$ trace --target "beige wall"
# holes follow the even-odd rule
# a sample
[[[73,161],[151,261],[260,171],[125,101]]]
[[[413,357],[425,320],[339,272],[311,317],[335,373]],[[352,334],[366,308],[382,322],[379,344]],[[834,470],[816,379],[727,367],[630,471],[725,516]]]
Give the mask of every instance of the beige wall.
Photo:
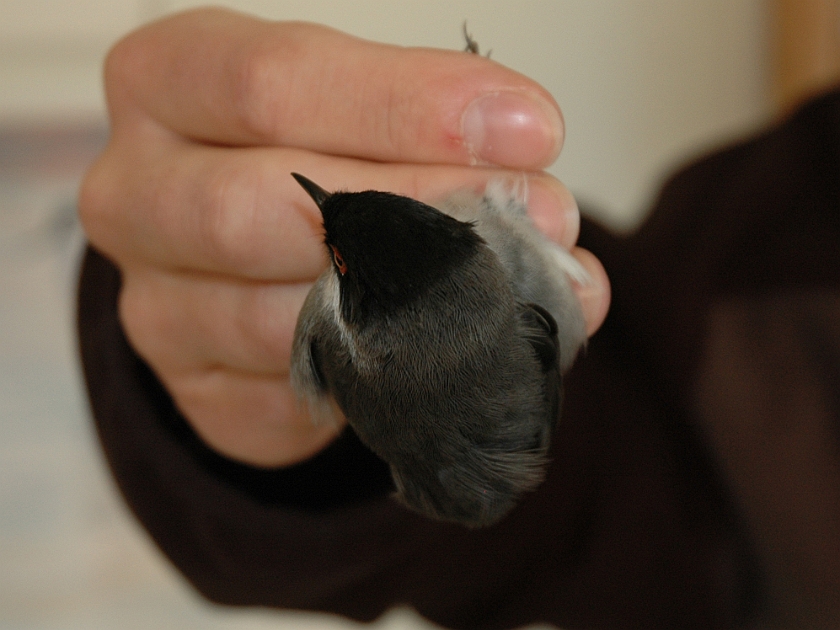
[[[564,111],[568,128],[565,152],[551,171],[571,186],[581,200],[603,207],[603,217],[619,228],[630,226],[639,218],[664,174],[688,157],[752,129],[767,119],[769,108],[765,0],[465,0],[239,0],[222,3],[271,18],[317,20],[367,38],[404,44],[455,48],[462,46],[461,25],[465,17],[479,44],[493,49],[493,59],[539,79],[554,95]],[[0,13],[0,122],[92,118],[103,116],[99,66],[109,43],[137,24],[169,11],[199,4],[188,0],[1,0]]]

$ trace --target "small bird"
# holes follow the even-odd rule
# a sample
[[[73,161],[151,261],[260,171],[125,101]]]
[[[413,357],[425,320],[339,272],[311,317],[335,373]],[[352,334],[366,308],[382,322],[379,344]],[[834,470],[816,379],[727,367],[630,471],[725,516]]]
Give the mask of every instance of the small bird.
[[[450,197],[438,209],[407,197],[376,191],[330,193],[300,174],[291,174],[318,205],[323,219],[324,241],[331,263],[311,289],[299,315],[293,342],[291,380],[297,395],[305,401],[315,422],[338,421],[336,405],[363,442],[390,466],[398,499],[409,508],[433,518],[480,528],[497,522],[515,506],[522,494],[535,489],[544,478],[551,435],[559,419],[562,396],[561,374],[570,367],[586,338],[585,321],[569,278],[587,284],[588,274],[572,255],[539,232],[527,217],[524,196],[498,182],[490,185],[482,196],[467,191]]]

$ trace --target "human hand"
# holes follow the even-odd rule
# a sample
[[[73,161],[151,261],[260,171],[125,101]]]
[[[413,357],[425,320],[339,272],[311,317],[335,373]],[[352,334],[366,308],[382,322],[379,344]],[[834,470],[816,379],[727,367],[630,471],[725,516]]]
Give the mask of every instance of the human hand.
[[[563,142],[563,122],[553,98],[534,82],[481,56],[448,51],[402,48],[370,43],[312,24],[267,22],[220,9],[203,9],[170,17],[132,33],[116,45],[106,62],[106,86],[112,129],[109,145],[87,175],[80,192],[80,215],[91,244],[115,262],[121,270],[120,318],[130,343],[158,375],[193,428],[212,448],[234,459],[260,466],[290,465],[310,457],[334,439],[339,428],[312,425],[289,385],[290,348],[297,315],[311,283],[325,266],[319,211],[288,173],[303,172],[328,189],[380,189],[432,202],[461,187],[480,189],[490,178],[527,176],[530,212],[537,225],[556,241],[572,249],[578,235],[579,217],[575,200],[557,180],[538,170],[554,161]],[[578,288],[590,335],[602,324],[609,302],[609,284],[602,266],[590,253],[575,247],[572,251],[592,275],[592,285]]]

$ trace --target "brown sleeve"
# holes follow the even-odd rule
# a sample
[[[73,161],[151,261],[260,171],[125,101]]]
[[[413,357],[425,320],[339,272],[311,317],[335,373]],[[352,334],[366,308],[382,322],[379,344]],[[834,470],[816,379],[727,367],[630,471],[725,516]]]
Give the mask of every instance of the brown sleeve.
[[[784,123],[756,138],[710,156],[679,172],[663,189],[654,214],[622,252],[622,265],[612,265],[616,310],[622,309],[625,338],[648,357],[648,375],[656,378],[661,391],[673,397],[685,422],[705,440],[760,564],[765,613],[775,627],[809,628],[840,627],[840,89],[811,100]]]

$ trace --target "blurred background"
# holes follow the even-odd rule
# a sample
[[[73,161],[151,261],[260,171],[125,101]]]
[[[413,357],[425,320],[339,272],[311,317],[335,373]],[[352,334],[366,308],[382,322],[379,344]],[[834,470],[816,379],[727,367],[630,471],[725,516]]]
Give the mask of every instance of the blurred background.
[[[355,628],[341,619],[301,613],[222,609],[205,604],[171,568],[126,511],[105,469],[89,420],[73,337],[74,282],[83,241],[75,216],[75,196],[82,173],[108,139],[101,81],[101,61],[112,43],[137,25],[198,3],[181,0],[2,0],[0,7],[0,629],[79,628]],[[221,4],[270,18],[318,21],[369,39],[408,45],[461,48],[463,20],[483,49],[492,49],[492,58],[541,81],[563,107],[567,128],[566,149],[551,171],[568,185],[595,218],[620,231],[632,230],[644,217],[662,180],[680,164],[765,126],[840,75],[840,13],[837,0],[455,0],[237,0]],[[388,629],[429,627],[409,610],[397,610],[376,625]]]

